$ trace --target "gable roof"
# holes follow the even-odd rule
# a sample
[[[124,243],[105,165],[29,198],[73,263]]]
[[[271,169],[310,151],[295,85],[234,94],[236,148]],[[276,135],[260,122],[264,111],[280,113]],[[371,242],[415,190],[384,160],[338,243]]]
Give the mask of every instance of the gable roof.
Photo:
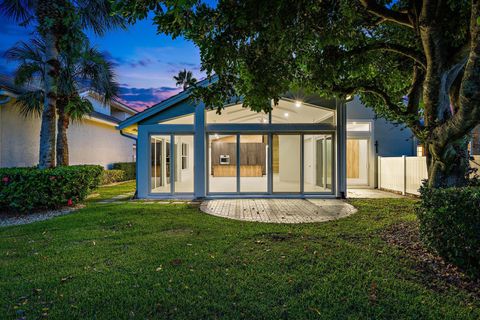
[[[117,127],[118,130],[122,130],[162,111],[170,107],[187,99],[191,96],[193,88],[187,88],[187,89],[171,97],[166,99],[159,103],[154,105],[147,109],[121,122]],[[205,87],[217,81],[217,76],[213,76],[198,82],[196,85],[197,86]]]
[[[110,102],[114,107],[130,114],[131,115],[138,113],[138,111],[130,107],[117,99],[113,98]],[[103,103],[100,98],[99,100],[99,94],[96,92],[92,90],[88,89],[85,89],[79,93],[82,96],[87,95],[94,99]]]

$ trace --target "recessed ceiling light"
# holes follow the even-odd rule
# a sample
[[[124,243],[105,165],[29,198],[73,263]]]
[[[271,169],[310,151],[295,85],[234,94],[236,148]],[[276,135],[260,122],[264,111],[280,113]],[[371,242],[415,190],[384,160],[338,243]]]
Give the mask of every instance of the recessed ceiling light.
[[[295,100],[295,106],[298,108],[302,106],[302,102],[297,100],[296,102]]]
[[[268,123],[268,120],[265,118],[263,118],[263,123]]]
[[[219,135],[217,134],[215,134],[215,139],[218,139],[219,137]]]
[[[289,115],[288,111],[287,113],[286,111],[284,114],[285,117],[288,117]]]

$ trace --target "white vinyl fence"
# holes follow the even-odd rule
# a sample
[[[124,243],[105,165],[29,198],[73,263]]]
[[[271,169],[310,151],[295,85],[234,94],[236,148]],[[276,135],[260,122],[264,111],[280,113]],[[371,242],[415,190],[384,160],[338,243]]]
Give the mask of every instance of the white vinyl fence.
[[[428,178],[426,161],[426,157],[409,157],[405,156],[399,157],[382,157],[378,156],[378,188],[388,190],[399,192],[403,194],[408,194],[419,195],[418,189],[420,188],[422,181]],[[470,162],[471,167],[478,168],[477,174],[480,174],[480,156],[474,156],[474,160]]]

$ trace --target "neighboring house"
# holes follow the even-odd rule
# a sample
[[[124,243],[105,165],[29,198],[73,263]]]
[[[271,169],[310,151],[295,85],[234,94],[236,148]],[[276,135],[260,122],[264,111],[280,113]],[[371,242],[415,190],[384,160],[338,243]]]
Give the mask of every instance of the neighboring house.
[[[115,127],[122,121],[135,114],[135,110],[117,101],[104,105],[99,95],[90,91],[84,91],[80,95],[93,103],[94,111],[82,121],[78,123],[71,123],[68,130],[70,164],[97,164],[106,167],[115,162],[130,162],[135,161],[135,140],[119,135]],[[20,94],[22,89],[15,86],[10,78],[0,75],[0,167],[26,167],[38,165],[40,127],[41,121],[39,117],[31,116],[26,118],[21,115],[18,107],[15,103],[15,98]]]
[[[270,114],[258,113],[242,107],[241,102],[230,104],[219,114],[190,98],[192,91],[188,89],[122,122],[118,127],[122,134],[129,134],[137,137],[137,193],[139,198],[193,198],[250,197],[344,197],[347,186],[375,187],[376,155],[391,155],[414,154],[414,144],[409,130],[375,117],[374,113],[367,109],[356,99],[349,102],[291,93],[284,95]],[[197,84],[201,86],[209,85],[208,79]]]

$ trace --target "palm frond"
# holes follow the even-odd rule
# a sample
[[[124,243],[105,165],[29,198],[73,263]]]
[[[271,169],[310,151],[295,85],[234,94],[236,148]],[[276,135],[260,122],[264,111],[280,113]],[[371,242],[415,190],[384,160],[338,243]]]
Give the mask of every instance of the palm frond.
[[[81,122],[85,116],[89,114],[94,111],[93,105],[89,100],[82,98],[77,94],[69,98],[69,100],[65,108],[65,112],[68,116],[73,122]]]
[[[34,15],[34,11],[38,1],[32,0],[2,0],[0,3],[0,14],[11,18],[15,21],[23,25],[26,25],[32,22],[32,18]]]
[[[42,83],[43,75],[43,67],[33,63],[24,63],[19,65],[14,72],[14,84],[22,86],[28,86],[34,83]]]
[[[120,15],[114,12],[112,5],[113,2],[108,0],[77,0],[76,3],[81,26],[84,29],[91,29],[96,35],[103,35],[107,31],[118,27],[125,28],[126,24],[125,19]]]
[[[33,91],[28,91],[19,95],[15,100],[15,105],[19,106],[21,115],[26,118],[30,116],[41,117],[44,105],[44,92],[41,90],[35,90]]]
[[[94,47],[87,47],[79,62],[78,73],[79,78],[89,83],[89,88],[101,94],[104,98],[104,103],[108,103],[112,99],[116,97],[118,93],[118,84],[115,80],[116,76],[114,71],[114,67],[113,63],[109,61],[104,54]]]
[[[15,61],[20,63],[29,61],[41,64],[44,63],[44,58],[45,46],[42,40],[34,38],[30,42],[30,43],[22,41],[17,42],[14,46],[6,51],[4,55],[7,60]]]

